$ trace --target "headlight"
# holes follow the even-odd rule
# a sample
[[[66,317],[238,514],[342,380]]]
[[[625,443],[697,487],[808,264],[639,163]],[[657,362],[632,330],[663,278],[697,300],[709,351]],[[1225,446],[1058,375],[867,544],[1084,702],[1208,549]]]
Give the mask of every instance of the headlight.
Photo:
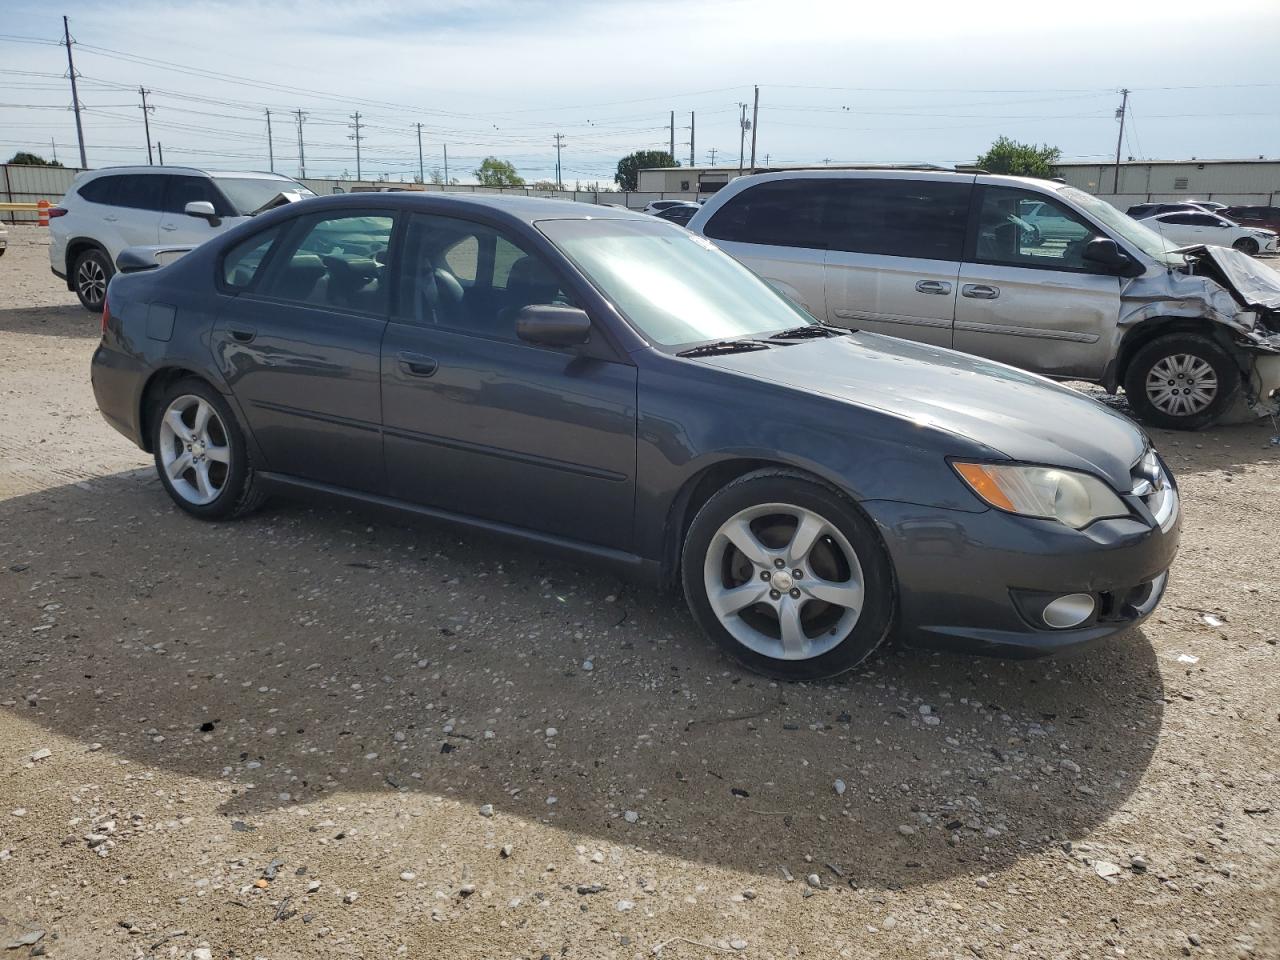
[[[1025,465],[953,462],[955,469],[981,500],[998,509],[1025,516],[1057,520],[1079,530],[1099,519],[1128,516],[1130,512],[1117,495],[1104,483],[1091,475],[1057,468]]]

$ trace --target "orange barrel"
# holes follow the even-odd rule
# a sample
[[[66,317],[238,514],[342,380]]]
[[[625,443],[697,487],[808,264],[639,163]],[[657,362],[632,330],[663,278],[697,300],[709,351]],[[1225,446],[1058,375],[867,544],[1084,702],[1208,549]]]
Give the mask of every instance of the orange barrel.
[[[37,202],[38,210],[39,226],[48,227],[50,222],[49,213],[49,209],[52,205],[50,201],[43,199]]]

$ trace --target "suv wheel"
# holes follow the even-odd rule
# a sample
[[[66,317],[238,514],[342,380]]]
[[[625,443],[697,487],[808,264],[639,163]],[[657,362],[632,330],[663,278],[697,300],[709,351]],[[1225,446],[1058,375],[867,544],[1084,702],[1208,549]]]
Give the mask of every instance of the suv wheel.
[[[682,578],[687,601],[697,622],[728,653],[751,670],[783,680],[815,680],[848,671],[869,656],[885,639],[892,619],[894,599],[889,563],[871,526],[852,503],[832,488],[797,473],[774,469],[749,474],[724,487],[703,506],[691,524],[682,553]]]
[[[1124,386],[1131,407],[1138,418],[1153,426],[1169,429],[1195,430],[1210,425],[1230,407],[1241,386],[1241,374],[1233,359],[1225,349],[1208,337],[1193,333],[1179,333],[1160,337],[1143,346],[1130,362],[1125,375]]]
[[[83,307],[90,312],[98,313],[102,311],[108,284],[114,272],[113,266],[105,253],[99,249],[94,248],[82,252],[76,259],[72,269],[73,284],[78,297]]]
[[[1259,243],[1254,239],[1247,237],[1242,237],[1233,244],[1234,249],[1252,256],[1257,254],[1260,249]]]

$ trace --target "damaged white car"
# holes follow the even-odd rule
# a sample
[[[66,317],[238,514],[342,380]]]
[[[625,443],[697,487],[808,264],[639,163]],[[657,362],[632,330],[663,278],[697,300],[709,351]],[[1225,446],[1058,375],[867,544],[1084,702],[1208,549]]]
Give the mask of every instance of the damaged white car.
[[[826,322],[931,343],[1008,363],[1052,378],[1099,383],[1112,393],[1124,388],[1135,416],[1155,426],[1184,430],[1275,411],[1280,377],[1280,274],[1238,250],[1203,246],[1177,248],[1103,200],[1059,182],[935,169],[892,169],[791,171],[739,178],[717,193],[690,222],[689,230],[709,238]]]

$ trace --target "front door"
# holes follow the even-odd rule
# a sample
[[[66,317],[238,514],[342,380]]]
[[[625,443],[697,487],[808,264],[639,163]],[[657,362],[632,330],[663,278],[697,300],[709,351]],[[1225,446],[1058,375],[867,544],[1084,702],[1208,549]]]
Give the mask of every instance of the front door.
[[[1076,212],[1039,193],[1018,188],[982,186],[967,246],[966,260],[959,270],[959,295],[956,304],[954,346],[957,350],[1000,361],[1056,378],[1100,379],[1111,356],[1111,334],[1119,317],[1121,278],[1100,271],[1083,259],[1083,250],[1099,230]],[[1046,239],[1025,215],[1052,206],[1053,216],[1042,215],[1033,219],[1069,220],[1075,227],[1058,231],[1077,239]]]
[[[188,202],[206,201],[212,204],[219,217],[225,219],[239,216],[207,177],[184,175],[166,175],[167,184],[159,224],[159,244],[199,244],[219,233],[221,228],[212,226],[207,220],[185,214],[185,207]]]
[[[636,369],[628,364],[585,356],[573,350],[535,346],[516,338],[515,316],[524,305],[573,302],[566,286],[546,262],[492,227],[452,217],[412,215],[405,231],[397,308],[382,347],[383,418],[389,493],[394,497],[473,517],[621,549],[631,547],[636,451]]]
[[[212,338],[213,352],[267,460],[264,469],[351,489],[379,493],[385,490],[381,435],[380,348],[387,321],[389,296],[385,265],[394,219],[385,211],[342,211],[301,217],[246,239],[223,258],[220,280],[223,296]]]
[[[827,212],[828,253],[826,259],[827,320],[832,323],[950,348],[959,274],[972,185],[970,181],[866,177],[836,181]]]

